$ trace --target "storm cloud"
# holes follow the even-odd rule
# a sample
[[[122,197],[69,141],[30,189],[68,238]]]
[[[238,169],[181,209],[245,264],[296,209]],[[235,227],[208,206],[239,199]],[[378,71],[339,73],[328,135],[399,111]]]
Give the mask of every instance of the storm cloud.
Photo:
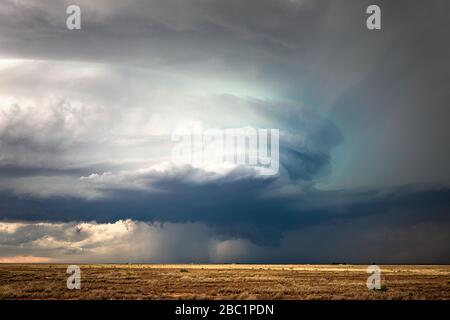
[[[50,261],[217,262],[336,262],[449,262],[450,154],[448,146],[450,87],[449,5],[447,1],[376,1],[382,9],[382,30],[372,32],[365,27],[366,9],[371,1],[286,0],[238,1],[203,0],[177,1],[59,1],[7,0],[0,3],[0,220],[0,256],[9,258],[30,256]],[[280,129],[280,169],[276,176],[260,176],[253,168],[239,165],[209,166],[178,165],[171,162],[172,133],[199,120],[206,129],[248,128]],[[82,30],[70,31],[65,27],[66,7],[75,3],[82,8]]]

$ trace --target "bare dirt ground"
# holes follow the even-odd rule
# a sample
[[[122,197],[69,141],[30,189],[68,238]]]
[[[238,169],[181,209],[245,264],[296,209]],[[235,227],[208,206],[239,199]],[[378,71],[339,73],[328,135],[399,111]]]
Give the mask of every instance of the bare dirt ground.
[[[450,300],[450,266],[425,266],[391,265],[381,266],[383,290],[368,290],[366,286],[367,275],[367,266],[353,265],[242,265],[238,264],[206,265],[195,264],[183,265],[163,265],[113,264],[79,265],[81,269],[81,290],[68,290],[66,284],[67,276],[66,271],[67,265],[59,264],[0,264],[0,299],[445,299]]]

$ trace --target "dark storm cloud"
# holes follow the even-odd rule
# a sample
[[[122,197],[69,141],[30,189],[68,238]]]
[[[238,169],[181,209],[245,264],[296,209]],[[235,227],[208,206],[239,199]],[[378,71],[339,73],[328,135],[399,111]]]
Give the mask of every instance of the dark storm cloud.
[[[337,260],[359,262],[450,262],[448,234],[450,205],[450,189],[435,184],[450,180],[448,137],[450,62],[448,1],[376,1],[382,7],[382,30],[372,32],[365,29],[365,9],[373,1],[237,1],[37,1],[3,1],[0,5],[0,57],[43,61],[26,62],[1,74],[1,95],[30,96],[32,101],[1,102],[10,111],[1,111],[0,217],[5,220],[68,222],[94,220],[104,223],[129,218],[140,221],[172,222],[187,232],[177,239],[175,230],[168,235],[184,243],[193,238],[198,245],[211,237],[232,240],[232,249],[245,248],[239,261],[330,262]],[[139,173],[139,160],[160,157],[162,148],[149,155],[146,148],[168,142],[169,118],[179,114],[201,119],[218,128],[250,125],[281,129],[280,176],[261,179],[244,170],[217,178],[197,170]],[[76,3],[82,6],[82,31],[72,32],[65,29],[65,6]],[[190,257],[181,251],[194,252],[192,261],[215,260],[206,254],[207,246],[198,251],[189,246],[172,252],[173,256],[155,255],[161,261],[181,261]],[[212,98],[199,99],[189,104],[194,94],[179,81],[204,89],[218,81]],[[42,231],[64,241],[60,233],[38,227],[37,245],[26,250],[43,249]],[[54,102],[34,97],[57,92],[64,97]],[[319,190],[318,182],[327,187],[336,191]],[[218,255],[216,262],[234,258]],[[16,252],[13,242],[7,254]],[[208,236],[193,237],[199,232]]]
[[[9,236],[1,242],[4,248],[9,246],[12,253],[29,253],[39,256],[56,255],[56,259],[88,259],[92,261],[183,262],[290,262],[407,263],[450,263],[448,234],[450,202],[450,190],[446,188],[418,189],[411,187],[382,190],[320,192],[310,191],[297,198],[262,198],[258,193],[263,187],[263,183],[234,183],[232,187],[220,184],[204,186],[180,185],[173,181],[164,183],[170,192],[154,195],[118,191],[113,201],[75,201],[67,199],[31,199],[2,196],[1,207],[2,212],[9,212],[4,216],[28,221],[30,230],[39,229],[39,233],[30,238],[33,233],[27,233],[26,240],[20,240],[24,231],[18,232],[18,241]],[[79,244],[84,251],[74,252],[69,246],[64,253],[57,254],[44,245],[48,235],[32,222],[45,220],[52,224],[61,222],[62,212],[66,221],[96,220],[100,223],[108,223],[130,218],[139,221],[164,221],[168,226],[160,231],[167,241],[156,253],[147,248],[136,260],[136,255],[125,253],[118,256],[112,253],[121,251],[120,247],[114,250],[116,242],[125,241],[119,237],[107,244],[111,252],[110,256],[89,255],[89,251],[105,244],[96,236],[96,243],[89,248],[86,244]],[[68,226],[66,231],[50,232],[52,241],[59,241],[58,250],[63,250],[65,244],[79,240],[68,236],[74,231]],[[211,256],[209,245],[211,240],[224,241],[223,245],[230,246],[230,256]],[[131,249],[139,248],[142,239],[129,232]],[[155,245],[151,231],[145,231],[148,248]],[[181,251],[186,250],[185,241],[192,246],[190,256]],[[20,250],[14,249],[14,243],[22,243]],[[171,232],[172,226],[177,226],[176,233]],[[101,224],[98,232],[105,232]]]
[[[114,190],[112,199],[87,201],[64,198],[36,199],[22,196],[18,198],[10,195],[3,194],[1,208],[4,218],[9,220],[62,221],[95,220],[101,222],[115,221],[121,219],[131,219],[143,221],[200,222],[214,227],[220,233],[251,239],[257,243],[273,244],[279,241],[282,234],[293,229],[332,224],[350,223],[353,219],[358,220],[369,218],[394,229],[408,227],[423,223],[429,223],[436,226],[447,223],[449,219],[448,213],[450,209],[450,190],[444,187],[424,188],[418,190],[414,187],[406,187],[383,190],[351,191],[334,191],[326,192],[305,188],[302,194],[293,196],[289,194],[274,196],[267,192],[274,180],[219,182],[202,185],[194,185],[170,179],[158,183],[159,193],[132,192],[125,190]]]
[[[333,117],[339,126],[346,128],[347,145],[342,152],[348,152],[353,160],[348,161],[341,180],[343,186],[355,184],[394,185],[401,181],[408,183],[443,181],[448,180],[450,176],[449,166],[450,154],[447,141],[450,133],[446,120],[449,116],[450,95],[447,89],[450,85],[450,64],[448,59],[450,47],[445,39],[449,37],[450,24],[448,19],[444,18],[450,11],[448,4],[440,1],[432,1],[428,3],[418,3],[414,2],[398,7],[391,2],[383,4],[386,27],[383,32],[388,32],[392,29],[398,30],[398,36],[386,46],[383,55],[379,57],[358,83],[344,91],[333,104]],[[371,158],[378,161],[367,162]]]

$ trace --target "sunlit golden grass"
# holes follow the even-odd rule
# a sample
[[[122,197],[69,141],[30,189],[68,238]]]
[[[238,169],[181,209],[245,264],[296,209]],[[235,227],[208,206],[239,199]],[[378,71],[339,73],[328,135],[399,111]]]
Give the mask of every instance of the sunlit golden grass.
[[[81,290],[69,290],[66,286],[67,275],[66,271],[67,265],[59,264],[0,264],[0,299],[446,299],[450,299],[450,266],[427,266],[393,265],[380,266],[385,290],[376,291],[368,290],[366,286],[367,274],[367,266],[359,265],[253,265],[231,264],[101,264],[81,265]]]

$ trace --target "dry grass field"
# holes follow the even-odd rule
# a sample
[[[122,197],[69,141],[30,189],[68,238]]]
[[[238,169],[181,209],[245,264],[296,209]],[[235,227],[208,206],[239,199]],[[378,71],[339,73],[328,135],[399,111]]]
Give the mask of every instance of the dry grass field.
[[[349,265],[200,265],[195,264],[183,265],[123,265],[117,264],[81,265],[81,290],[68,290],[66,286],[66,265],[50,264],[0,264],[0,299],[446,299],[450,299],[450,266],[425,266],[391,265],[381,266],[383,286],[384,290],[368,290],[366,286],[367,266]]]

